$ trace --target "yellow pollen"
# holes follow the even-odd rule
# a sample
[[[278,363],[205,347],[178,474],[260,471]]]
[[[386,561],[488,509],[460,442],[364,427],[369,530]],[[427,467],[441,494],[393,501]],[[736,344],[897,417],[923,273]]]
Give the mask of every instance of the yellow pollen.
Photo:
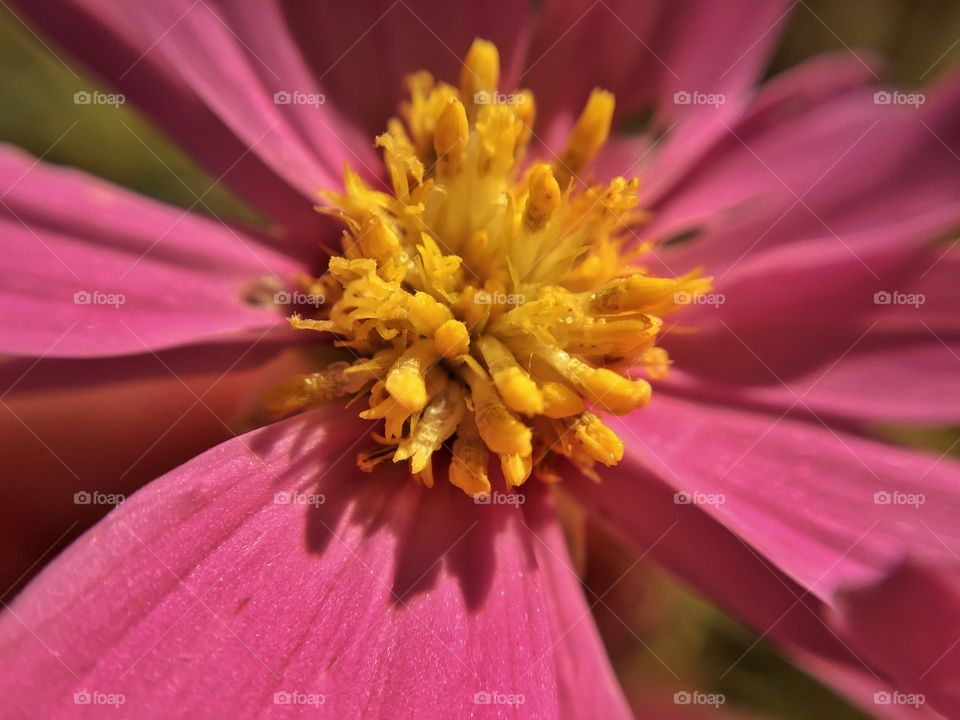
[[[468,51],[457,88],[420,71],[406,78],[410,97],[375,142],[382,151],[390,190],[376,189],[345,166],[343,192],[325,192],[322,211],[345,222],[341,255],[332,257],[323,276],[301,279],[301,286],[328,299],[313,314],[290,317],[292,328],[330,334],[344,355],[316,372],[292,377],[267,397],[267,408],[280,416],[332,401],[363,402],[359,416],[376,424],[370,434],[377,445],[359,454],[358,465],[368,472],[384,461],[408,462],[412,476],[430,488],[434,483],[434,457],[449,458],[448,481],[472,497],[492,493],[491,454],[506,489],[518,488],[532,476],[549,483],[559,479],[555,459],[564,458],[583,473],[595,478],[594,464],[615,465],[623,458],[623,442],[600,418],[605,412],[622,416],[646,405],[651,397],[650,381],[665,378],[671,359],[657,343],[666,318],[712,287],[697,271],[678,278],[653,278],[636,262],[650,246],[631,242],[647,215],[637,209],[639,180],[618,177],[599,185],[583,173],[609,136],[614,108],[612,93],[593,90],[559,157],[524,164],[527,147],[534,138],[535,102],[531,91],[499,92],[500,62],[495,45],[478,39]]]

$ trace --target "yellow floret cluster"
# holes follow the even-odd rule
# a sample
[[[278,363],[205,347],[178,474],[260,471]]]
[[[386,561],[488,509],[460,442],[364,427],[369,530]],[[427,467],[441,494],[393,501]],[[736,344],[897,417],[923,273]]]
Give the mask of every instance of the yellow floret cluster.
[[[595,463],[614,466],[623,456],[623,443],[601,418],[602,413],[625,414],[648,403],[652,389],[646,379],[627,376],[633,368],[661,378],[670,362],[664,350],[655,346],[665,316],[711,285],[696,273],[673,279],[650,277],[635,261],[647,248],[626,242],[643,216],[637,209],[638,180],[618,177],[603,185],[585,184],[579,175],[608,138],[615,101],[610,93],[595,89],[554,162],[523,163],[535,116],[534,95],[524,90],[508,95],[499,93],[499,58],[494,45],[478,39],[467,53],[458,89],[421,72],[408,77],[410,99],[375,142],[382,149],[392,191],[374,188],[347,166],[342,193],[324,193],[328,204],[318,209],[343,221],[342,254],[331,258],[326,273],[310,282],[328,301],[317,315],[290,317],[293,328],[330,333],[349,356],[314,373],[293,378],[271,394],[271,410],[287,413],[338,398],[365,403],[359,416],[378,423],[372,435],[376,446],[359,454],[360,467],[370,470],[382,461],[409,461],[412,474],[430,487],[434,481],[434,456],[445,444],[449,449],[449,481],[472,496],[490,492],[491,454],[495,456],[507,487],[519,487],[533,474],[547,482],[558,478],[552,461],[562,455],[591,477]]]

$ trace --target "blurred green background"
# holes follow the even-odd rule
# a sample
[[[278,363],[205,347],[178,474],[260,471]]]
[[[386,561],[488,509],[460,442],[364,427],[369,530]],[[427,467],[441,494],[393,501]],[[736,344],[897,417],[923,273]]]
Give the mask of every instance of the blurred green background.
[[[634,558],[614,541],[587,525],[583,534],[584,581],[592,597],[605,597],[594,613],[618,673],[630,697],[638,701],[651,689],[693,689],[726,694],[726,710],[742,711],[745,717],[792,719],[865,717],[816,682],[793,667],[765,642],[654,568],[634,564]],[[75,166],[170,203],[190,208],[214,181],[131,108],[73,104],[73,92],[96,86],[66,54],[53,52],[6,9],[0,11],[0,141],[16,144],[47,161]],[[885,61],[881,75],[884,82],[912,87],[927,85],[960,64],[960,3],[952,0],[809,0],[796,6],[768,74],[777,74],[811,55],[853,48],[876,54]],[[212,188],[199,209],[227,218],[252,219],[253,215],[220,184]],[[957,439],[957,431],[904,432],[885,428],[884,434],[899,441],[945,450]],[[683,688],[675,680],[665,665],[684,678]]]

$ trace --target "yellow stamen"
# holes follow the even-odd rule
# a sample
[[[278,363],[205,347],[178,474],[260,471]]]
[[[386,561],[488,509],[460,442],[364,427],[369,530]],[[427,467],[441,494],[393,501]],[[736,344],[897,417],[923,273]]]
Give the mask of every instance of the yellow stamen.
[[[500,455],[501,469],[508,488],[513,487],[519,487],[528,479],[532,472],[533,464],[531,456],[509,455]]]
[[[432,364],[436,359],[436,354],[431,343],[421,340],[416,342],[405,351],[395,363],[388,373],[385,385],[387,392],[409,411],[414,412],[422,409],[428,400],[425,381],[425,377]]]
[[[549,165],[539,165],[532,172],[530,178],[530,189],[525,208],[523,218],[524,226],[531,232],[536,232],[548,221],[559,206],[561,201],[560,188]]]
[[[461,101],[455,98],[451,98],[441,113],[437,121],[436,132],[434,138],[434,148],[437,154],[437,176],[443,179],[448,179],[457,175],[464,161],[466,146],[469,139],[469,127],[464,106]]]
[[[475,107],[479,105],[486,105],[490,103],[498,88],[499,83],[500,65],[499,54],[495,45],[488,41],[477,39],[472,44],[465,58],[460,75],[460,95],[467,107],[471,108],[471,120],[475,115]]]
[[[519,365],[513,355],[505,345],[494,337],[488,335],[480,337],[476,344],[488,367],[498,391],[506,404],[513,411],[532,416],[543,413],[544,407],[543,398],[535,383]]]
[[[437,353],[449,360],[453,360],[467,352],[470,344],[470,337],[466,326],[463,322],[456,320],[448,320],[439,327],[434,335],[434,344]]]
[[[622,459],[624,447],[621,441],[614,432],[607,427],[595,414],[586,411],[574,424],[574,430],[576,439],[585,453],[592,459],[608,466],[616,465]]]
[[[591,94],[567,141],[566,147],[555,167],[557,177],[562,186],[566,185],[573,175],[577,173],[590,162],[609,137],[615,102],[613,94],[602,89],[594,89]]]
[[[491,493],[491,486],[487,472],[488,452],[478,432],[473,413],[467,412],[457,431],[457,440],[454,442],[449,476],[450,482],[469,495],[474,496]]]

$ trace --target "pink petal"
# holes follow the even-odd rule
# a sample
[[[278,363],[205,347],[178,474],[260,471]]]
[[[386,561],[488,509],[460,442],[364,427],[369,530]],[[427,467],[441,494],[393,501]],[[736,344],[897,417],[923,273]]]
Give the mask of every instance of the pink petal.
[[[957,562],[949,569],[932,567],[908,560],[875,584],[845,591],[837,599],[836,622],[857,651],[894,679],[902,690],[884,691],[874,699],[881,704],[923,705],[927,704],[947,717],[960,715],[960,689],[956,681],[960,668],[960,580]]]
[[[950,559],[952,549],[960,549],[960,532],[954,520],[960,506],[960,469],[953,460],[889,446],[821,425],[815,418],[805,421],[680,400],[662,394],[646,410],[612,425],[622,430],[630,447],[630,463],[643,463],[679,492],[704,493],[704,509],[814,596],[828,602],[837,586],[877,578],[907,551],[932,561]]]
[[[653,195],[654,224],[645,232],[657,237],[668,237],[681,230],[700,228],[699,237],[663,251],[663,262],[680,270],[699,264],[722,276],[739,269],[743,261],[786,244],[821,237],[838,246],[846,242],[854,252],[866,249],[856,240],[872,231],[926,217],[928,225],[911,229],[913,245],[929,239],[960,215],[960,195],[951,179],[960,179],[960,166],[940,142],[960,142],[948,124],[937,125],[940,105],[958,106],[960,90],[950,88],[931,94],[930,105],[917,109],[874,104],[874,87],[853,82],[857,75],[850,71],[851,60],[822,59],[797,68],[764,89],[744,116],[728,127],[723,138],[670,195]],[[904,187],[902,177],[923,168],[917,182]],[[836,76],[832,81],[818,82],[830,72]]]
[[[229,3],[170,0],[122,7],[100,0],[79,0],[51,5],[22,3],[22,11],[53,39],[85,63],[109,85],[124,93],[214,174],[304,242],[323,225],[312,209],[318,188],[339,186],[341,163],[348,159],[366,173],[365,166],[377,168],[370,138],[346,122],[331,104],[274,103],[275,92],[324,94],[299,55],[276,3],[245,3],[242,8]]]
[[[892,688],[846,635],[829,625],[826,619],[837,589],[883,576],[905,551],[938,562],[949,562],[959,544],[954,521],[958,504],[956,467],[946,461],[888,447],[846,435],[841,438],[795,420],[760,416],[701,404],[696,406],[660,394],[648,408],[627,422],[610,421],[629,444],[625,462],[604,472],[600,485],[573,478],[563,484],[640,555],[660,563],[765,637],[775,641],[800,665],[881,717],[928,717],[872,707],[873,693]],[[876,492],[899,493],[893,503],[874,504]],[[904,505],[910,494],[923,493],[924,505]],[[910,633],[911,619],[900,617],[897,622],[903,632]]]
[[[634,3],[623,1],[592,3],[585,0],[574,2],[546,2],[528,57],[521,83],[543,93],[538,95],[538,111],[542,106],[544,119],[556,115],[578,113],[590,90],[597,85],[617,94],[618,116],[629,117],[650,108],[666,119],[690,108],[673,103],[674,92],[683,90],[726,94],[733,98],[746,90],[757,79],[785,23],[788,3],[775,2],[758,5],[745,2],[729,2],[721,6],[711,2],[675,3]],[[585,57],[582,48],[591,48]]]
[[[731,131],[726,141],[713,148],[696,173],[663,198],[650,234],[661,235],[701,226],[695,238],[663,249],[661,269],[675,274],[699,265],[716,278],[715,295],[725,301],[719,306],[694,307],[681,320],[701,332],[669,335],[666,343],[681,367],[707,385],[727,384],[733,395],[753,395],[754,387],[779,393],[780,383],[820,377],[878,320],[881,328],[894,326],[887,314],[898,317],[900,328],[911,314],[896,306],[877,307],[875,293],[912,292],[935,262],[925,244],[955,226],[960,216],[960,165],[947,149],[960,142],[943,111],[960,103],[960,82],[930,92],[927,104],[917,109],[873,104],[872,89],[852,82],[841,72],[829,91],[811,92],[812,83],[837,64],[821,61],[785,76],[760,94],[753,109]],[[888,403],[875,408],[892,419],[939,419],[956,417],[949,403],[940,415],[919,408],[894,408]],[[942,329],[950,328],[950,299],[944,290],[935,290],[930,309]],[[921,313],[913,312],[911,344],[939,344]],[[944,376],[944,357],[932,364],[925,359],[920,368]],[[821,409],[851,415],[850,404],[825,402]],[[921,167],[920,179],[905,188],[901,179],[916,172]],[[939,287],[952,285],[946,272]],[[939,337],[952,349],[952,337]]]
[[[333,104],[368,133],[383,133],[386,120],[397,113],[398,103],[408,97],[403,81],[407,74],[424,68],[445,82],[458,85],[462,61],[473,40],[479,37],[495,42],[501,54],[502,87],[506,93],[514,91],[534,16],[529,5],[508,0],[492,0],[482,3],[451,3],[444,0],[408,0],[398,3],[391,0],[375,0],[362,3],[284,3],[284,9],[291,32]]]
[[[5,309],[0,322],[0,351],[10,354],[57,357],[86,357],[136,353],[208,339],[224,339],[254,332],[253,339],[284,322],[270,291],[263,306],[253,307],[245,298],[265,278],[284,287],[302,267],[227,226],[157,202],[76,171],[48,166],[8,147],[0,149],[0,187],[3,195],[0,216],[7,247],[0,260],[0,301]]]
[[[822,417],[863,424],[883,422],[936,425],[948,424],[960,420],[960,343],[956,336],[940,336],[921,326],[918,333],[889,333],[870,325],[860,330],[860,337],[828,345],[835,350],[835,357],[811,368],[801,365],[804,357],[787,357],[787,347],[760,343],[750,347],[758,356],[752,357],[735,336],[731,337],[721,368],[714,368],[714,378],[706,379],[681,372],[674,373],[665,388],[688,397],[708,397],[713,401],[760,408],[777,416],[793,408],[810,411]],[[768,384],[757,383],[760,372],[753,373],[759,357],[767,366]],[[779,375],[785,366],[796,368],[796,374]],[[742,377],[748,384],[740,386],[730,384]],[[745,359],[738,367],[735,359]],[[720,375],[729,369],[730,375]]]
[[[632,457],[628,456],[620,465],[604,470],[601,483],[597,484],[571,473],[564,481],[563,489],[568,490],[615,535],[642,557],[658,563],[703,594],[720,607],[759,632],[766,632],[776,640],[840,663],[850,663],[856,661],[816,618],[822,604],[814,597],[804,596],[804,588],[768,562],[733,532],[699,506],[676,502],[675,489]]]
[[[855,272],[849,265],[859,262],[839,247],[818,253],[825,263],[818,280],[841,285],[850,294],[840,315],[833,312],[835,299],[827,296],[823,285],[802,279],[813,268],[788,270],[788,256],[763,270],[762,261],[754,264],[758,271],[752,283],[746,275],[720,308],[696,313],[692,325],[712,325],[709,313],[721,316],[720,326],[689,335],[670,334],[664,339],[680,369],[669,378],[668,386],[685,394],[711,397],[715,401],[761,406],[778,415],[795,406],[826,416],[857,422],[951,423],[960,417],[960,330],[953,320],[960,293],[956,280],[957,262],[947,249],[922,250],[897,266],[891,265],[898,243],[896,231],[886,259],[882,245],[873,248],[874,269],[887,264],[888,283],[865,277],[859,284],[832,273]],[[785,318],[798,303],[810,316],[785,324],[751,326],[750,317],[773,310]],[[803,249],[793,253],[795,269],[804,265]],[[826,327],[822,319],[836,315]],[[794,291],[783,293],[783,287],[796,287]]]
[[[827,607],[736,535],[708,515],[703,506],[675,502],[675,490],[637,462],[626,462],[604,471],[599,485],[575,476],[566,478],[563,487],[573,493],[605,526],[642,557],[663,566],[766,639],[775,642],[793,662],[862,707],[883,718],[925,718],[929,715],[874,707],[873,693],[891,689],[889,683],[879,681],[871,668],[848,647],[847,641],[823,619]],[[668,707],[648,710],[653,717],[671,717]]]
[[[119,358],[73,359],[8,359],[0,364],[0,453],[11,468],[29,469],[29,479],[21,472],[9,472],[0,484],[0,535],[4,551],[0,556],[0,587],[13,589],[77,536],[111,509],[111,505],[74,503],[74,494],[82,491],[130,495],[146,483],[249,426],[264,392],[297,372],[307,372],[307,364],[294,352],[278,353],[277,342],[228,346],[208,345]]]
[[[538,565],[543,568],[546,591],[552,600],[548,605],[553,633],[558,643],[554,650],[557,674],[559,703],[563,716],[572,720],[591,717],[604,718],[631,718],[622,691],[613,673],[580,584],[573,567],[560,524],[556,521],[553,506],[544,493],[543,502],[532,503],[527,512],[527,521],[537,540],[534,546]],[[589,597],[589,605],[595,605],[597,598]],[[538,488],[531,488],[532,493],[537,494]]]
[[[524,696],[524,714],[554,718],[558,714],[557,671],[570,665],[557,657],[553,604],[557,567],[542,569],[535,538],[523,523],[523,511],[508,505],[475,505],[445,482],[428,491],[411,483],[405,472],[384,468],[366,476],[354,467],[355,446],[365,440],[369,427],[332,409],[305,415],[231,440],[156,481],[119,508],[45,570],[0,617],[0,644],[10,670],[0,682],[9,712],[19,715],[61,716],[75,714],[74,692],[123,693],[125,712],[140,717],[164,717],[172,706],[185,715],[283,716],[290,708],[277,704],[277,693],[293,693],[336,717],[501,717],[513,706],[475,704],[476,693]],[[294,709],[308,715],[317,707],[302,703]]]

